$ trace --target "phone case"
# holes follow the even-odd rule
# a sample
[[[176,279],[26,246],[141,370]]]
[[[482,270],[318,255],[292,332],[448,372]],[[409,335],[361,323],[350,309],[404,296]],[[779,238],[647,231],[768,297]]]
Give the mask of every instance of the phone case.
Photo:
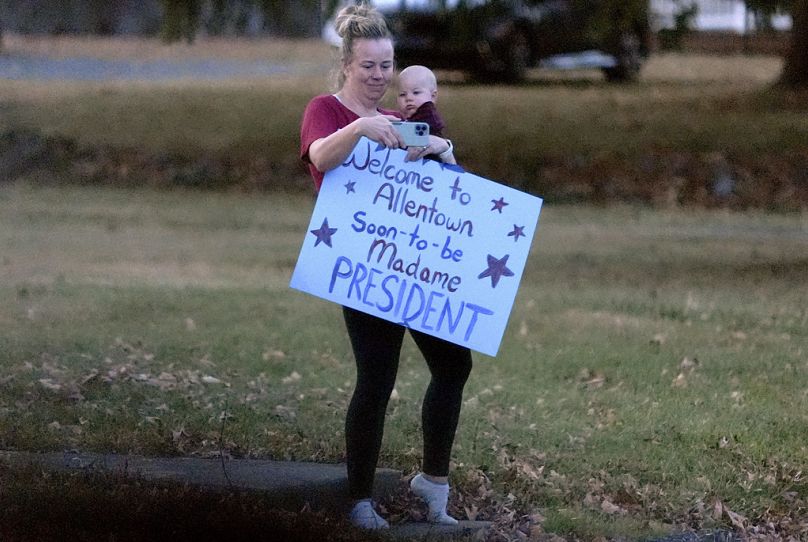
[[[395,121],[392,124],[400,134],[404,140],[405,146],[427,146],[429,143],[429,124],[422,122]]]

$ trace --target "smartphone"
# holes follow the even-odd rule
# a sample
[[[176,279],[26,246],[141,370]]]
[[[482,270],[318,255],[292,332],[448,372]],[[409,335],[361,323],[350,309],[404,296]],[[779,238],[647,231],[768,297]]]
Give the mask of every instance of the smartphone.
[[[429,142],[429,124],[421,122],[393,121],[392,124],[402,137],[406,146],[412,146],[419,147],[428,146]]]

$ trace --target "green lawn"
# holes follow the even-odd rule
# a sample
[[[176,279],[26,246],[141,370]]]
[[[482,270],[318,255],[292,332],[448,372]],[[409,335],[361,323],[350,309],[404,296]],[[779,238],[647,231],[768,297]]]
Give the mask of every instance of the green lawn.
[[[502,346],[496,359],[478,354],[467,389],[455,453],[456,513],[490,518],[496,513],[534,514],[544,530],[586,539],[670,532],[680,527],[745,526],[785,536],[806,523],[808,441],[808,219],[805,215],[557,205],[548,200]],[[20,182],[0,187],[0,448],[28,450],[83,450],[176,455],[229,453],[236,456],[336,461],[343,459],[343,418],[355,371],[338,307],[287,287],[313,204],[310,195],[268,195],[41,186]],[[410,472],[420,459],[419,406],[428,374],[413,343],[408,338],[388,421],[381,464]]]

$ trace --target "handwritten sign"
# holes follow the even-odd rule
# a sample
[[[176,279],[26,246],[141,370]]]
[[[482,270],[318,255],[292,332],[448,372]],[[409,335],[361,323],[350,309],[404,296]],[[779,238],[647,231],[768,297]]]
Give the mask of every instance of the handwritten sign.
[[[325,175],[290,286],[314,295],[389,320],[492,356],[498,351],[538,222],[542,199],[435,161],[405,162],[404,150],[386,149],[363,137],[345,162]]]

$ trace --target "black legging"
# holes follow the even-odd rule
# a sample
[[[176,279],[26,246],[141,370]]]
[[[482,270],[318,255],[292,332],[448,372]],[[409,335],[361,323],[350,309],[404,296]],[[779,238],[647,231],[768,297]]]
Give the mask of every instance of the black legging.
[[[395,383],[405,327],[349,308],[344,307],[343,313],[357,364],[357,381],[346,419],[346,448],[349,491],[352,498],[361,499],[371,497],[375,470],[381,446],[387,404]],[[424,398],[422,412],[422,426],[424,445],[423,472],[434,476],[448,476],[451,450],[459,418],[463,388],[471,370],[472,361],[469,349],[417,331],[409,330],[424,357],[431,373],[431,380]]]

